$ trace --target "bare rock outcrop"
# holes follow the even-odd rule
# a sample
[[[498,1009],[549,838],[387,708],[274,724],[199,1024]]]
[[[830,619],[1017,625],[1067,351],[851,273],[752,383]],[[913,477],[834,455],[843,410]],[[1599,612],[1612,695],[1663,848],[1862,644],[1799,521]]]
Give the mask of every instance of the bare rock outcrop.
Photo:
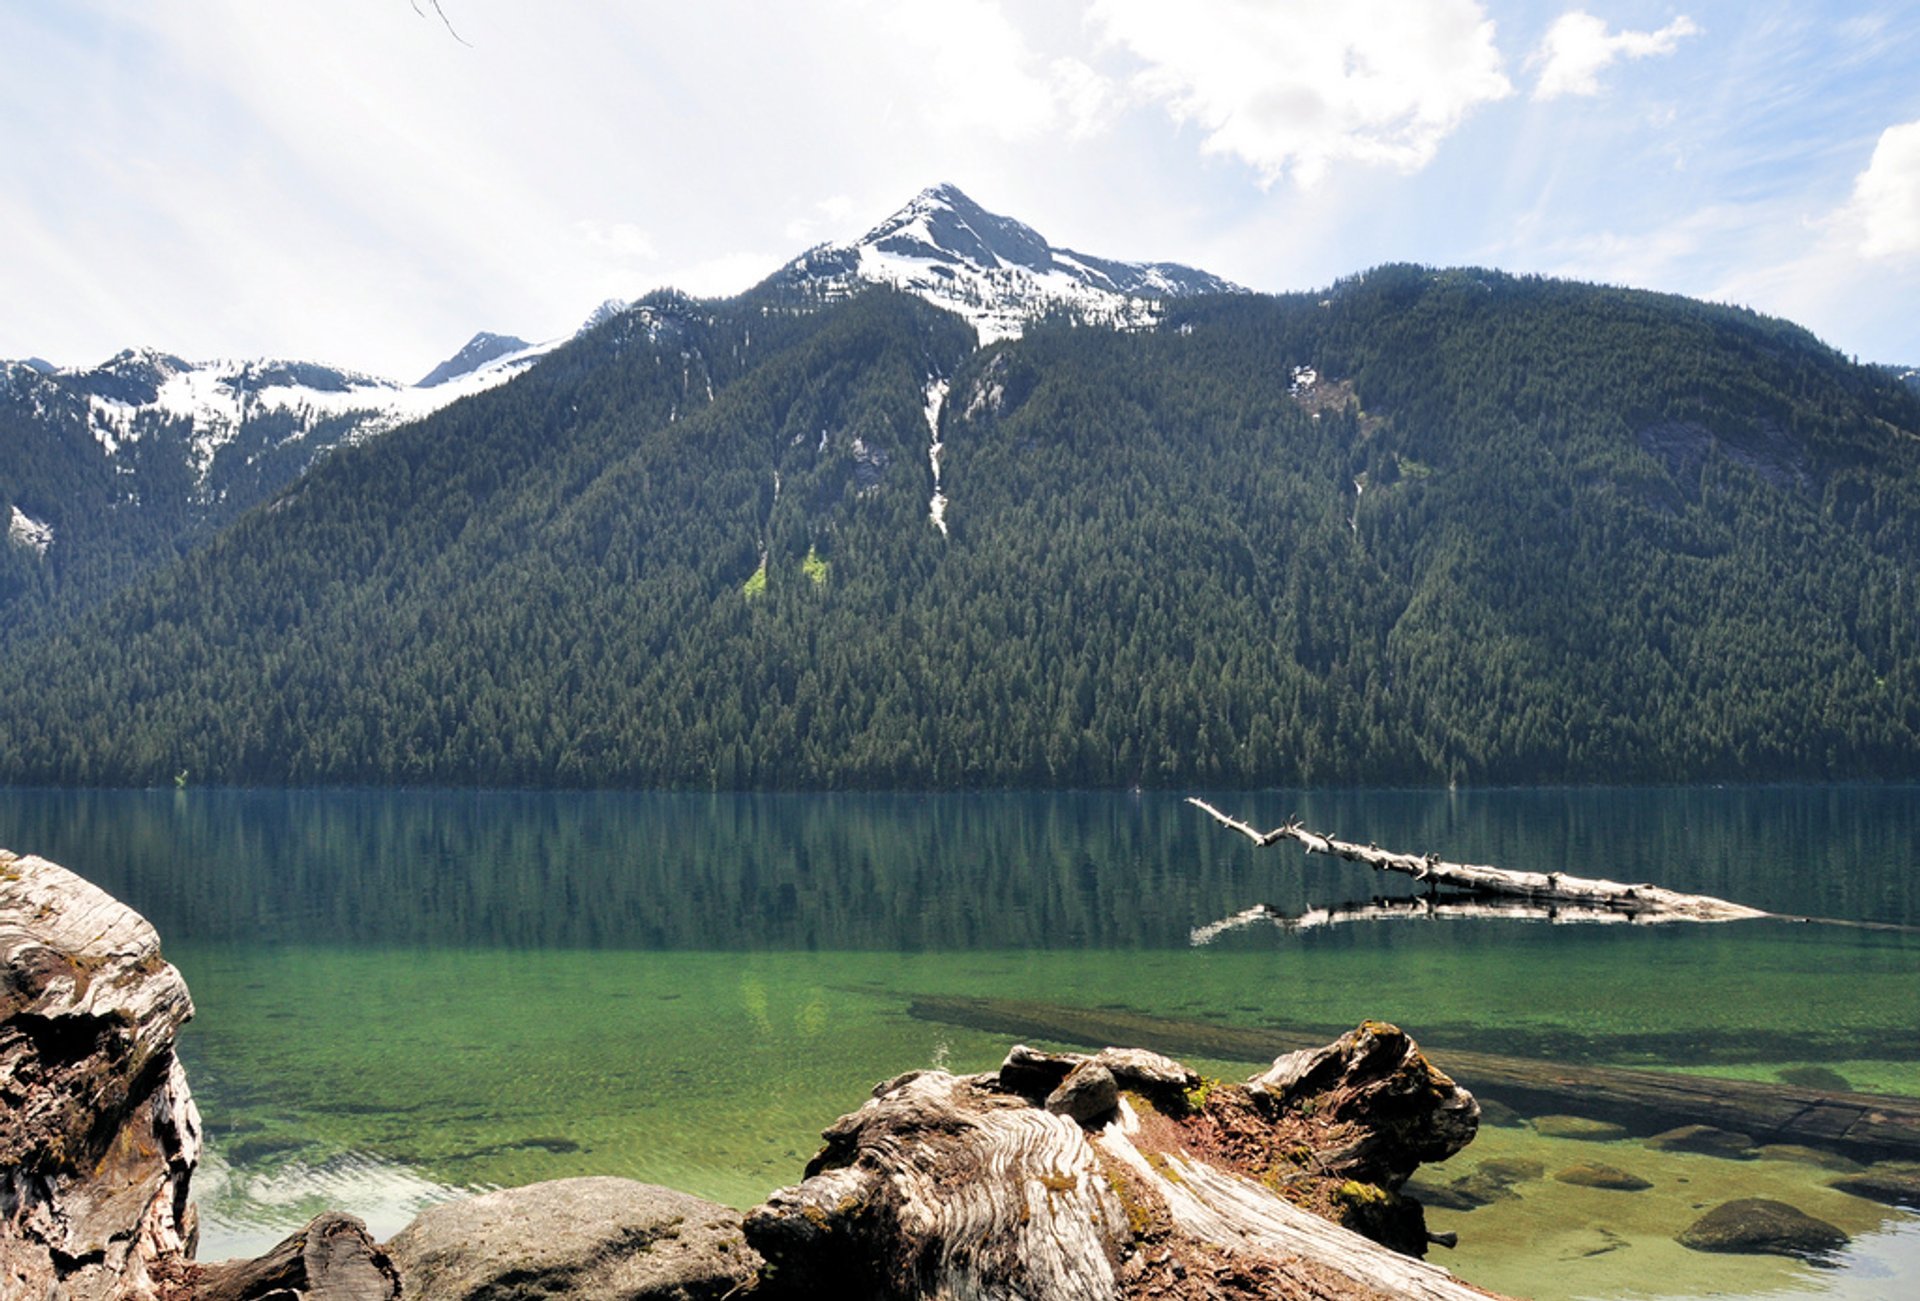
[[[768,1296],[836,1295],[904,1300],[929,1296],[1033,1296],[1100,1301],[1122,1298],[1467,1298],[1487,1295],[1418,1258],[1427,1241],[1420,1207],[1397,1190],[1418,1161],[1444,1159],[1474,1136],[1478,1108],[1400,1030],[1369,1022],[1327,1048],[1285,1059],[1246,1085],[1212,1083],[1156,1054],[1111,1049],[1089,1057],[1015,1048],[999,1072],[967,1076],[922,1070],[885,1082],[862,1108],[832,1125],[802,1184],[779,1190],[746,1217],[747,1240],[766,1258]],[[1104,1075],[1118,1096],[1106,1109],[1072,1100],[1105,1095]]]
[[[616,1177],[580,1177],[497,1191],[427,1209],[386,1245],[408,1295],[444,1301],[476,1301],[513,1296],[572,1298],[576,1301],[715,1301],[744,1289],[756,1276],[761,1262],[743,1240],[739,1212],[685,1193]]]
[[[0,1101],[0,1295],[77,1301],[158,1296],[154,1266],[189,1253],[196,1227],[187,1189],[201,1150],[200,1121],[172,1043],[194,1010],[184,979],[161,958],[159,936],[142,917],[78,876],[44,859],[0,851]]]

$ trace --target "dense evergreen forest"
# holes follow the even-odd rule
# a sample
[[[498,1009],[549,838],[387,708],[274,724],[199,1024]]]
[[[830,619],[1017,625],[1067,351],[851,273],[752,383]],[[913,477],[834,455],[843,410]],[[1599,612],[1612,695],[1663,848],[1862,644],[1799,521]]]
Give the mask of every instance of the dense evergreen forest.
[[[1709,780],[1920,775],[1920,624],[1910,577],[1920,556],[1920,397],[1895,374],[1850,363],[1793,325],[1679,298],[1480,272],[1391,266],[1310,295],[1220,297],[1172,304],[1159,329],[1127,333],[1057,321],[981,350],[960,319],[885,289],[822,305],[768,289],[719,303],[658,294],[558,351],[519,380],[324,461],[288,492],[70,630],[34,640],[0,665],[0,781],[99,784],[194,782],[806,788]],[[940,381],[945,534],[930,520],[929,387]]]
[[[41,549],[0,541],[0,655],[61,628],[108,598],[177,560],[300,475],[312,460],[362,427],[370,411],[320,416],[273,408],[250,410],[217,454],[209,447],[203,466],[190,449],[195,431],[191,419],[150,410],[130,421],[114,457],[103,456],[89,414],[89,397],[127,405],[151,401],[166,376],[149,360],[128,352],[88,374],[47,381],[35,366],[0,361],[0,527],[15,508],[52,529],[59,542]],[[239,376],[244,384],[305,383],[323,389],[341,384],[338,374],[294,362],[251,365]],[[177,369],[187,368],[178,358],[156,357]]]

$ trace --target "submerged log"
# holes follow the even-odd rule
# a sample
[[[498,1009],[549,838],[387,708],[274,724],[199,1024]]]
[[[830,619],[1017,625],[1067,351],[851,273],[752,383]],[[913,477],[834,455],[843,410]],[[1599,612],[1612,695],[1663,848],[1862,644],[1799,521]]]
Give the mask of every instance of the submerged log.
[[[0,1296],[55,1299],[152,1298],[158,1294],[155,1269],[190,1252],[196,1231],[188,1184],[201,1150],[200,1121],[173,1046],[177,1030],[194,1012],[185,981],[160,955],[159,937],[143,918],[96,887],[49,861],[0,851],[0,1121]]]
[[[1303,827],[1295,818],[1266,833],[1231,817],[1196,797],[1186,801],[1263,847],[1288,839],[1301,844],[1306,852],[1331,855],[1381,871],[1402,874],[1435,888],[1444,886],[1471,893],[1511,896],[1533,901],[1607,910],[1645,920],[1678,920],[1712,922],[1769,918],[1774,914],[1710,896],[1688,894],[1645,883],[1628,884],[1555,872],[1516,871],[1487,866],[1447,862],[1435,856],[1401,853],[1341,840]]]
[[[1570,1113],[1618,1122],[1642,1137],[1685,1124],[1705,1124],[1750,1135],[1756,1143],[1800,1143],[1863,1161],[1920,1160],[1920,1099],[1606,1066],[1574,1065],[1488,1053],[1431,1048],[1428,1055],[1478,1097],[1495,1099],[1527,1114]],[[1160,1052],[1256,1063],[1282,1051],[1311,1048],[1324,1040],[1311,1032],[1228,1026],[1121,1011],[1089,1010],[1031,1001],[922,995],[911,1000],[909,1012],[915,1018],[1033,1039],[1087,1045],[1120,1041],[1146,1045]]]
[[[1205,1086],[1179,1063],[1137,1050],[1106,1050],[1090,1058],[1015,1047],[999,1072],[968,1076],[921,1070],[880,1085],[869,1103],[831,1127],[802,1184],[778,1191],[746,1217],[747,1240],[770,1264],[761,1289],[770,1297],[1019,1296],[1112,1301],[1123,1298],[1422,1298],[1428,1301],[1477,1301],[1489,1295],[1406,1253],[1425,1250],[1421,1210],[1396,1192],[1414,1165],[1458,1152],[1476,1131],[1478,1106],[1394,1027],[1369,1022],[1335,1043],[1282,1059],[1246,1084]],[[1091,1074],[1111,1084],[1104,1108],[1071,1119],[1053,1104]]]

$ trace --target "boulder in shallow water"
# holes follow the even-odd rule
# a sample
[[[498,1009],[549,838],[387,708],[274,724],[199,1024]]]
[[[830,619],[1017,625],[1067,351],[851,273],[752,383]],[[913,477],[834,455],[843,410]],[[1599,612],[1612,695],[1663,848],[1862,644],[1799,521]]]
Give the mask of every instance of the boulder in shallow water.
[[[405,1295],[452,1301],[515,1297],[565,1297],[572,1301],[703,1301],[727,1296],[756,1276],[761,1261],[744,1240],[738,1211],[674,1190],[613,1177],[585,1177],[544,1182],[430,1207],[385,1245],[400,1274]]]
[[[1733,1200],[1714,1208],[1677,1236],[1677,1241],[1693,1250],[1742,1254],[1773,1254],[1816,1259],[1838,1250],[1849,1241],[1848,1235],[1834,1226],[1785,1203],[1762,1197]]]
[[[1477,1098],[1481,1109],[1481,1123],[1485,1126],[1508,1128],[1524,1128],[1527,1122],[1516,1109],[1497,1099],[1481,1096]]]
[[[1536,1132],[1546,1137],[1559,1139],[1600,1142],[1618,1141],[1629,1137],[1629,1131],[1618,1124],[1575,1115],[1549,1114],[1533,1118],[1532,1125]]]
[[[1426,1206],[1459,1211],[1470,1211],[1495,1202],[1519,1197],[1511,1185],[1512,1181],[1488,1175],[1484,1170],[1459,1177],[1445,1184],[1424,1182],[1415,1177],[1404,1186],[1404,1192]]]
[[[1476,1168],[1478,1173],[1492,1179],[1500,1180],[1510,1184],[1544,1178],[1545,1168],[1541,1162],[1525,1158],[1492,1158],[1481,1162]]]
[[[1581,1162],[1558,1172],[1554,1176],[1555,1180],[1571,1185],[1617,1191],[1643,1191],[1654,1186],[1648,1180],[1613,1166],[1595,1162]]]
[[[1714,1156],[1731,1159],[1750,1159],[1754,1154],[1754,1142],[1749,1135],[1702,1124],[1690,1124],[1667,1130],[1644,1140],[1644,1146],[1654,1150]]]
[[[1830,1181],[1829,1187],[1888,1205],[1920,1210],[1920,1167],[1880,1165]]]

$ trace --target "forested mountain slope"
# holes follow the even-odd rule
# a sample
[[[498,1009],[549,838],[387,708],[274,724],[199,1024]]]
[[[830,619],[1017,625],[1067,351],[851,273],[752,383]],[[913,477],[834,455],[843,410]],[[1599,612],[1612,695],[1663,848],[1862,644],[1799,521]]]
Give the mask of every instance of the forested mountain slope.
[[[1920,774],[1920,684],[1911,573],[1920,553],[1920,398],[1891,375],[1848,363],[1795,326],[1677,298],[1483,273],[1396,267],[1300,297],[1234,296],[1169,303],[1157,328],[1127,332],[1057,323],[980,350],[960,319],[884,288],[822,307],[802,307],[775,286],[720,304],[657,296],[561,349],[514,383],[325,461],[292,492],[73,633],[35,645],[0,667],[0,780],[29,781],[371,782],[774,786],[1637,780]],[[935,414],[945,531],[933,522]]]
[[[415,387],[309,362],[276,360],[194,363],[151,349],[127,349],[101,365],[61,370],[42,362],[0,362],[0,574],[0,651],[45,634],[191,549],[288,484],[340,444],[364,440],[519,374],[547,347],[484,333]]]

